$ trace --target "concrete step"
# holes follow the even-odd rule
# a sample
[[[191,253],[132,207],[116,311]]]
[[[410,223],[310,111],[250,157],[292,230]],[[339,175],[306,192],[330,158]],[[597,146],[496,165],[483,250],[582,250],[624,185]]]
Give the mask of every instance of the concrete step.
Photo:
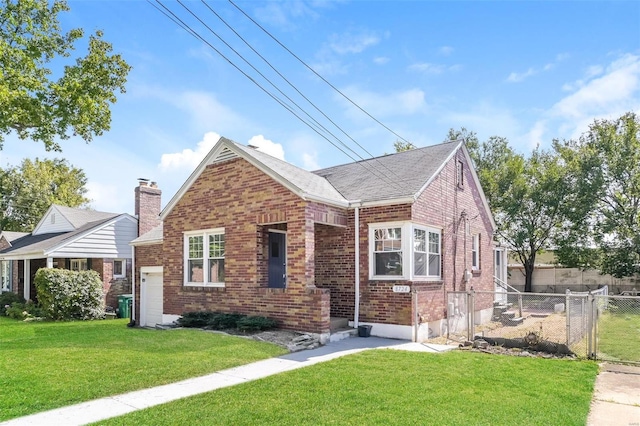
[[[505,326],[517,326],[522,324],[524,320],[524,318],[522,317],[513,317],[515,318],[510,318],[503,321],[502,324]]]
[[[357,336],[358,331],[357,329],[349,328],[345,328],[334,331],[332,331],[329,338],[329,342],[336,342],[349,338]]]
[[[346,318],[331,317],[333,318],[330,318],[330,331],[333,332],[333,331],[348,328],[348,323],[350,321]]]

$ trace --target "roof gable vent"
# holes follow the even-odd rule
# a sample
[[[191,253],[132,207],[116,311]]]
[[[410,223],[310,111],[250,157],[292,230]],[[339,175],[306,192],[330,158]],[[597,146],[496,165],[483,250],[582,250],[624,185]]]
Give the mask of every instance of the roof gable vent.
[[[225,161],[233,159],[238,157],[238,155],[225,146],[213,160],[212,163],[216,163]]]

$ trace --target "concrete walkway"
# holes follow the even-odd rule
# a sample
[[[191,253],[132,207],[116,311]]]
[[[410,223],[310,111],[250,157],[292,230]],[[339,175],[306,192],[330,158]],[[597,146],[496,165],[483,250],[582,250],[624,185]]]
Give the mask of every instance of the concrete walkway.
[[[66,425],[82,425],[107,419],[183,398],[246,382],[312,365],[365,350],[377,348],[387,348],[412,351],[433,352],[443,352],[457,347],[451,346],[415,343],[405,341],[373,337],[367,338],[351,338],[331,343],[316,349],[293,353],[221,371],[204,376],[185,380],[170,384],[86,402],[10,420],[2,423],[0,425]]]
[[[611,364],[602,364],[600,374],[596,377],[595,390],[587,423],[588,426],[640,426],[640,367]]]

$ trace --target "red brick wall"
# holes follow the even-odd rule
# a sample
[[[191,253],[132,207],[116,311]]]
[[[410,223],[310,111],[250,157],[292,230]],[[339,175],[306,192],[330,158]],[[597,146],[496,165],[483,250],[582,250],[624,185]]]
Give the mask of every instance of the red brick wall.
[[[262,315],[277,319],[281,327],[316,332],[329,332],[329,291],[315,287],[314,265],[315,249],[314,222],[316,206],[306,202],[244,160],[236,159],[207,167],[164,220],[164,313],[179,315],[187,311],[206,310]],[[183,285],[183,261],[184,231],[225,228],[225,288],[199,287],[187,287]],[[267,289],[265,232],[270,228],[269,223],[286,223],[287,239],[287,289]]]
[[[139,186],[135,188],[135,208],[134,212],[138,220],[138,236],[143,235],[159,225],[160,221],[159,215],[161,211],[161,191],[155,185],[151,186],[147,185],[147,183],[141,182]]]

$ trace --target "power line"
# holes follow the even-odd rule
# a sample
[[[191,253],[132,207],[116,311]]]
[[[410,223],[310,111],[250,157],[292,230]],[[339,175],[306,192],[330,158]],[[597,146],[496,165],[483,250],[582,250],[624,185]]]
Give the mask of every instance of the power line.
[[[147,1],[175,23],[194,37],[207,45],[237,70],[241,73],[264,92],[286,109],[299,120],[306,125],[353,161],[377,177],[384,179],[392,185],[401,188],[400,184],[379,171],[369,164],[358,161],[329,139],[310,123],[301,117],[285,102],[275,95],[266,89],[214,46],[159,0],[155,0],[165,11],[161,10],[148,0]],[[279,91],[290,100],[292,100],[287,96],[234,49],[218,35],[205,23],[186,6],[178,0],[178,3],[197,19],[251,67],[261,76]],[[298,105],[294,103],[295,105],[341,144],[363,160],[361,156],[346,145],[336,136],[319,123]]]
[[[361,145],[317,106],[276,68],[226,21],[214,10],[209,6],[205,0],[201,0],[202,3],[246,45],[292,88],[305,100],[339,130],[375,161],[388,171],[398,177],[398,175],[375,157]],[[355,154],[360,160],[365,161],[363,157],[344,143],[335,135],[320,123],[281,90],[250,63],[206,24],[190,10],[187,8],[178,0],[178,2],[194,16],[199,21],[221,41],[252,68],[263,78],[297,107],[308,117],[316,123],[344,147]],[[393,183],[399,187],[398,183]]]
[[[262,26],[231,0],[228,0],[232,5],[277,43],[290,54],[323,81],[353,105],[377,123],[404,142],[411,143],[391,129],[373,116],[361,107],[316,71],[281,42],[267,30]]]

